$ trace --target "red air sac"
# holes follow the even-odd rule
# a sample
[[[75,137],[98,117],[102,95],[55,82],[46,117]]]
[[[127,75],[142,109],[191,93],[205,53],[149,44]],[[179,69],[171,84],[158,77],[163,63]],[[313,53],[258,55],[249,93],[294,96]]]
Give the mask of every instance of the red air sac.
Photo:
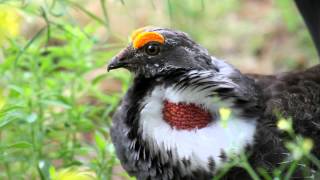
[[[164,101],[163,113],[163,117],[166,122],[172,127],[176,129],[187,130],[204,128],[205,127],[212,121],[212,117],[209,111],[200,106],[197,105],[192,103],[174,103],[170,102],[167,100]]]

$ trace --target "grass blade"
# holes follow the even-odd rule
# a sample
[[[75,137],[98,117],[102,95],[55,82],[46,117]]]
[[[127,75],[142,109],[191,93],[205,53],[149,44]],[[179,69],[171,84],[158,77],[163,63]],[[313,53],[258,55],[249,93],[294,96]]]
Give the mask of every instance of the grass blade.
[[[102,19],[91,12],[87,10],[78,4],[74,2],[70,2],[70,1],[68,2],[74,7],[80,10],[88,16],[96,21],[101,24],[105,26],[107,26],[107,23]]]
[[[109,28],[109,20],[108,13],[106,5],[106,1],[104,0],[100,0],[100,2],[102,10],[104,17],[105,26],[108,28]]]

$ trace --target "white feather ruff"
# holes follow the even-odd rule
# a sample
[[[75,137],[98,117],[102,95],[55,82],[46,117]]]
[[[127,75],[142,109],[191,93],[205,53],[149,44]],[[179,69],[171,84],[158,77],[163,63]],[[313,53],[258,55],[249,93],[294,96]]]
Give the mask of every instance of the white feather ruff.
[[[255,120],[243,119],[237,117],[236,112],[232,115],[226,126],[224,126],[219,118],[218,111],[220,107],[228,107],[228,103],[219,102],[218,100],[207,96],[210,94],[210,90],[199,91],[197,88],[187,88],[182,91],[177,91],[176,88],[170,87],[157,86],[150,95],[143,100],[145,105],[140,114],[140,126],[143,138],[145,140],[153,147],[152,151],[155,152],[161,151],[165,155],[167,150],[171,150],[173,153],[174,159],[189,159],[191,163],[191,170],[199,168],[203,169],[210,170],[208,165],[210,157],[214,160],[215,168],[218,169],[224,164],[221,158],[222,149],[227,154],[233,154],[237,155],[241,153],[248,144],[252,144],[254,140],[254,136],[256,127]],[[186,103],[192,103],[204,106],[204,108],[208,109],[214,119],[207,127],[199,129],[189,130],[180,130],[172,128],[169,124],[164,121],[162,115],[163,101],[166,99],[175,103],[183,102]]]

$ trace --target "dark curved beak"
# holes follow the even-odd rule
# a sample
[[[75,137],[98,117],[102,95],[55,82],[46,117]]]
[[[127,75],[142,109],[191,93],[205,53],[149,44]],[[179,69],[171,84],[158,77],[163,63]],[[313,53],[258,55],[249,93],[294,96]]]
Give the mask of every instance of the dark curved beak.
[[[116,56],[112,58],[107,67],[107,71],[114,70],[112,69],[116,69],[126,66],[124,65],[128,64],[120,60],[121,59],[117,56]]]
[[[113,57],[109,63],[107,69],[107,71],[110,71],[111,70],[120,68],[125,67],[128,65],[128,61],[127,59],[128,55],[128,51],[127,49],[123,49],[120,53]]]

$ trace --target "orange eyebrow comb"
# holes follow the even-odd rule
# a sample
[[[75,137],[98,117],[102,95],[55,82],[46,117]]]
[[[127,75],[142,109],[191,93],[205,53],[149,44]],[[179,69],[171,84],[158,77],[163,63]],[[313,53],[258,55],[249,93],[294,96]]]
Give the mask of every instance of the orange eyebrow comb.
[[[146,28],[141,28],[134,31],[131,36],[131,40],[133,44],[133,47],[137,49],[142,47],[146,44],[150,42],[157,42],[161,44],[163,44],[165,40],[163,36],[159,33],[155,32],[144,32]]]

